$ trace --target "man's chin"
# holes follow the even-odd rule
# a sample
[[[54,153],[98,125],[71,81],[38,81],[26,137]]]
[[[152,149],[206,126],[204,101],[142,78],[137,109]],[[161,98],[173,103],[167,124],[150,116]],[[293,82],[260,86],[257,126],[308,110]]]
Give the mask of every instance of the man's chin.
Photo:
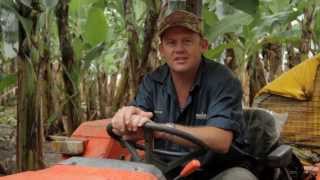
[[[175,73],[186,73],[190,71],[190,68],[186,67],[173,67],[175,68],[171,68],[171,71]]]

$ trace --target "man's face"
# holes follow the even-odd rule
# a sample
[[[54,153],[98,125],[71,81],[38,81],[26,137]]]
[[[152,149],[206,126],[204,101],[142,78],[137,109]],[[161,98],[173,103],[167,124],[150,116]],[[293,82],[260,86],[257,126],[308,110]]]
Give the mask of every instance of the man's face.
[[[172,27],[167,30],[163,33],[161,42],[160,47],[160,51],[161,55],[165,58],[168,65],[173,72],[181,73],[190,72],[197,69],[200,63],[201,59],[201,54],[205,52],[208,48],[208,44],[206,40],[202,39],[199,34],[192,31],[186,28],[182,27]]]

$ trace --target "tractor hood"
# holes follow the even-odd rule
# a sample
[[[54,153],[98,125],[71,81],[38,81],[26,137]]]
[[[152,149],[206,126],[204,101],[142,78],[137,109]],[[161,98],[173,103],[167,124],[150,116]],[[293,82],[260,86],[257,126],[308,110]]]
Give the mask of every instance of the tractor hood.
[[[33,171],[29,171],[7,176],[1,177],[0,176],[0,180],[159,180],[157,179],[163,180],[165,179],[160,170],[152,165],[141,163],[124,161],[116,160],[110,160],[90,158],[73,157],[49,168],[43,170]]]

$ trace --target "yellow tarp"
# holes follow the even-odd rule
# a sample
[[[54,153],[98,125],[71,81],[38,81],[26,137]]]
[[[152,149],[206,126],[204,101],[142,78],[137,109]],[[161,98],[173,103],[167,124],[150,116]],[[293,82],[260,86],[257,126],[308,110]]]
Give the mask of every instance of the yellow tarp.
[[[256,96],[258,96],[264,93],[268,93],[282,96],[296,99],[301,100],[307,100],[311,98],[313,93],[315,81],[316,74],[318,66],[320,63],[320,54],[319,54],[309,59],[304,61],[283,74],[260,90]]]

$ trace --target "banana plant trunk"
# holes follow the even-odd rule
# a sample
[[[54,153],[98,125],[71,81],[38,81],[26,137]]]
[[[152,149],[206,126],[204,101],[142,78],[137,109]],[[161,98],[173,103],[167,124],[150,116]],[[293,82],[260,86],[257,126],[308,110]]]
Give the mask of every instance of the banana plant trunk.
[[[156,0],[152,0],[147,3],[151,6],[148,6],[147,15],[144,25],[144,37],[142,46],[138,46],[141,42],[139,39],[138,33],[136,26],[136,19],[134,15],[133,8],[133,0],[123,0],[123,2],[125,13],[125,27],[128,33],[128,48],[127,65],[124,65],[123,68],[128,68],[129,73],[122,71],[126,74],[121,73],[122,78],[117,89],[117,93],[115,97],[115,103],[112,108],[113,112],[121,104],[126,104],[125,102],[132,100],[136,93],[139,85],[142,79],[146,72],[150,71],[152,68],[150,64],[150,57],[154,49],[152,45],[156,38],[156,27],[160,11],[160,1]],[[128,88],[124,89],[122,88],[128,85]],[[127,82],[121,82],[123,81],[129,81]]]
[[[88,93],[86,97],[87,105],[87,118],[85,118],[89,121],[96,119],[98,114],[97,115],[97,111],[98,113],[96,100],[97,94],[96,81],[94,80],[88,80],[86,84],[88,85]]]
[[[37,77],[38,75],[38,61],[39,63],[37,47],[39,45],[38,30],[37,26],[39,18],[39,13],[36,13],[40,2],[33,1],[31,5],[35,12],[31,11],[27,8],[20,4],[19,5],[19,13],[27,19],[31,20],[32,24],[29,38],[24,28],[19,24],[19,46],[17,59],[18,65],[18,83],[17,106],[17,136],[16,143],[17,149],[16,153],[17,171],[21,171],[37,169],[44,167],[43,161],[42,140],[42,128],[41,126],[39,96],[37,95],[38,83]]]
[[[150,1],[151,7],[148,8],[148,13],[144,23],[144,34],[143,47],[141,51],[141,58],[142,56],[139,66],[139,71],[137,75],[138,77],[138,83],[140,83],[143,77],[147,72],[151,71],[155,67],[152,67],[152,60],[153,62],[157,61],[157,57],[155,53],[153,53],[157,51],[156,47],[153,46],[153,44],[158,44],[156,43],[157,39],[156,35],[157,25],[157,21],[158,23],[161,7],[160,9],[161,4],[160,1],[156,0],[152,0]]]
[[[60,44],[60,49],[62,58],[63,72],[63,78],[65,89],[66,96],[66,100],[65,111],[67,115],[67,123],[68,131],[69,136],[81,123],[80,118],[80,104],[79,81],[79,77],[78,79],[79,71],[79,66],[75,58],[73,49],[71,45],[71,39],[70,31],[68,25],[69,14],[68,11],[68,1],[63,0],[59,0],[56,9],[56,14],[58,27],[58,31]]]
[[[266,85],[266,80],[264,72],[264,68],[262,63],[258,55],[258,54],[251,56],[249,60],[247,69],[249,77],[249,104],[247,105],[251,106],[253,102],[254,98],[256,94],[260,89]]]
[[[125,27],[128,33],[128,53],[127,62],[129,65],[129,74],[128,78],[129,88],[129,95],[130,99],[133,99],[137,91],[138,85],[139,84],[138,80],[138,76],[137,72],[138,70],[140,53],[141,49],[139,47],[139,38],[135,22],[136,17],[135,19],[134,13],[133,4],[132,0],[123,0],[123,2],[125,13]]]
[[[129,88],[129,65],[128,63],[124,63],[121,73],[121,78],[119,84],[115,93],[115,97],[113,99],[111,111],[114,112],[116,112],[124,103],[125,105],[128,100],[127,99],[129,93],[127,92]]]
[[[311,43],[313,36],[313,30],[312,26],[314,15],[314,11],[316,10],[316,6],[314,4],[313,6],[307,7],[304,10],[304,17],[302,23],[302,35],[299,47],[299,49],[301,56],[301,61],[307,59],[308,57],[308,55],[311,49]]]
[[[99,105],[99,109],[100,113],[99,114],[99,118],[107,118],[107,114],[106,110],[107,106],[107,99],[111,97],[109,96],[108,95],[108,87],[107,89],[108,81],[108,77],[107,73],[103,72],[100,72],[99,69],[97,74],[98,84],[98,93],[99,99],[98,97]]]
[[[111,74],[110,81],[109,80],[108,85],[106,87],[105,92],[107,92],[107,100],[106,111],[107,117],[111,117],[113,113],[113,104],[115,101],[116,90],[118,79],[117,81],[118,76],[118,72]]]
[[[268,73],[267,82],[271,82],[272,81],[282,73],[282,49],[281,45],[274,43],[268,43],[263,46],[263,56],[265,64],[265,68]]]
[[[224,64],[233,72],[235,72],[238,68],[239,67],[236,60],[235,53],[233,48],[227,48],[226,51],[226,55],[224,60]]]
[[[192,12],[197,15],[201,17],[202,5],[202,0],[186,0],[186,10],[190,12]]]

